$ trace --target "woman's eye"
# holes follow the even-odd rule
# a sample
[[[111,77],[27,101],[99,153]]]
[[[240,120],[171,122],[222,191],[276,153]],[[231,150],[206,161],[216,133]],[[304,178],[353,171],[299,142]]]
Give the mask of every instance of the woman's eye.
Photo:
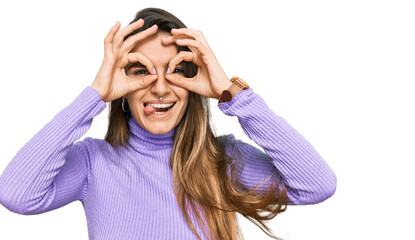
[[[137,70],[132,73],[135,75],[141,75],[148,74],[148,71],[144,69],[140,70]]]
[[[177,67],[174,71],[174,73],[183,73],[183,70],[178,68]]]

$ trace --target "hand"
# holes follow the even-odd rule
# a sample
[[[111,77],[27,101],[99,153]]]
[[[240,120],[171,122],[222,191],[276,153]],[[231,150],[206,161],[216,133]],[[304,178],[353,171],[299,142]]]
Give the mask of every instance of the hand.
[[[157,32],[157,25],[147,29],[134,35],[130,36],[124,41],[124,38],[130,33],[143,26],[145,20],[141,19],[119,30],[121,24],[118,22],[113,26],[104,40],[104,47],[105,53],[103,61],[98,73],[91,87],[97,90],[101,94],[101,99],[105,102],[109,102],[119,98],[131,92],[147,87],[158,78],[156,74],[150,74],[144,77],[139,80],[133,79],[127,76],[124,69],[130,63],[137,61],[137,53],[129,53],[136,44]],[[150,69],[154,68],[149,64],[147,64],[148,72],[154,72]]]
[[[161,39],[163,44],[170,44],[175,43],[180,46],[186,46],[192,51],[181,51],[170,60],[168,68],[170,69],[170,73],[166,73],[166,79],[176,85],[187,89],[200,95],[211,98],[219,98],[224,90],[229,88],[232,84],[227,76],[219,64],[213,52],[209,46],[202,32],[186,28],[179,28],[181,29],[171,30],[172,36]],[[175,67],[183,61],[192,62],[198,66],[197,74],[193,78],[188,78],[175,74],[171,74]]]

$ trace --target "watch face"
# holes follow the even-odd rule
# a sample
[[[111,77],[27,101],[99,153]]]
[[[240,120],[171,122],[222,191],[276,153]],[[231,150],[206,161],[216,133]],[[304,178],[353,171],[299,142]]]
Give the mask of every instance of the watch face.
[[[222,92],[221,99],[222,102],[228,102],[232,100],[232,96],[230,92],[226,90]]]

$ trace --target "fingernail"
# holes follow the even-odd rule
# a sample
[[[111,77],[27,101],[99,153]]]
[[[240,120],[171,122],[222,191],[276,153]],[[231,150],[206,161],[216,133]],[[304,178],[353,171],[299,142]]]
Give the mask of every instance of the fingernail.
[[[114,25],[114,26],[118,24],[118,21],[116,21]]]
[[[168,73],[170,73],[170,69],[168,67],[167,72]]]
[[[182,42],[182,40],[181,39],[177,39],[178,42]]]
[[[161,39],[164,40],[168,38],[164,37]]]
[[[156,71],[154,67],[152,69],[154,74],[156,74]]]
[[[178,30],[175,28],[170,29],[173,31]]]
[[[155,23],[151,28],[153,28],[157,25]]]

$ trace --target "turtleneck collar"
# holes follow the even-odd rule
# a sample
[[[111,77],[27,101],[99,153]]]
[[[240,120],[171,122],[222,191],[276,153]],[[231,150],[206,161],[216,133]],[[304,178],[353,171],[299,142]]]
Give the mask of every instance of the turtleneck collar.
[[[172,148],[173,144],[173,137],[176,127],[167,133],[163,134],[154,134],[150,132],[144,128],[139,125],[131,113],[130,112],[130,117],[128,123],[130,130],[129,143],[133,148],[138,149],[152,149],[157,150],[163,149]]]

